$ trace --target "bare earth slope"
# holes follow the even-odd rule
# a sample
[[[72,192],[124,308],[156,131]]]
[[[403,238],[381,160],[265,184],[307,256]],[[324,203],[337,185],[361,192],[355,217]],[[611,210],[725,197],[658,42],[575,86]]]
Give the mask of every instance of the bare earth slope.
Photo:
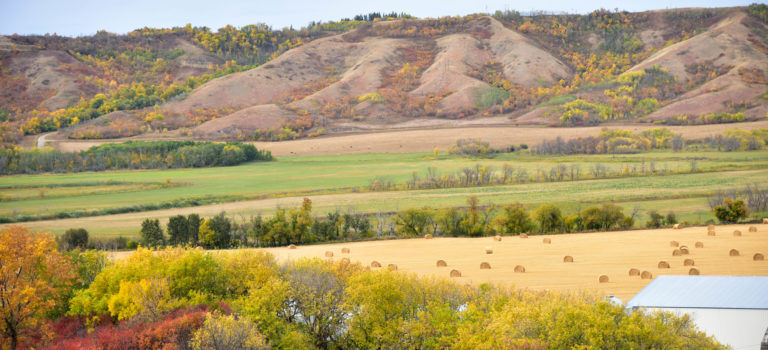
[[[746,14],[742,12],[735,12],[702,34],[663,49],[629,71],[640,71],[657,65],[666,69],[682,82],[688,82],[692,74],[685,69],[687,65],[708,63],[717,66],[733,66],[728,72],[684,94],[671,103],[647,116],[646,119],[655,120],[678,115],[696,115],[727,111],[726,102],[732,102],[756,100],[765,90],[765,85],[745,82],[740,73],[745,70],[758,69],[763,72],[768,71],[768,55],[750,42],[751,30],[745,26]],[[749,117],[752,113],[759,117],[765,117],[765,108],[759,108],[745,112]]]

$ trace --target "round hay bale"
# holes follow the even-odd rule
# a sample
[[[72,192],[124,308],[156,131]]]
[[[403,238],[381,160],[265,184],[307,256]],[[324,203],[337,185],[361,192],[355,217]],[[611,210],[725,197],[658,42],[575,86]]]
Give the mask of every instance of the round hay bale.
[[[690,268],[688,274],[691,275],[700,275],[700,271],[696,268]]]
[[[641,276],[641,279],[651,279],[653,278],[652,274],[648,271],[643,271],[640,276]]]
[[[753,226],[750,226],[748,230],[750,232],[757,232],[757,227]]]
[[[518,237],[523,238],[528,238],[528,235],[524,233],[523,233]]]
[[[680,251],[681,255],[688,255],[690,253],[687,247],[682,247],[684,248],[680,248]]]
[[[495,235],[497,236],[494,236],[494,241],[501,241],[502,239],[503,238],[499,235]]]
[[[568,255],[563,258],[563,262],[566,263],[572,262],[574,261],[572,256],[568,256]]]
[[[350,254],[350,249],[348,248],[342,248],[341,251],[341,253],[346,254]]]
[[[455,269],[454,269],[450,271],[450,277],[460,277],[462,276],[461,272]]]
[[[297,249],[296,245],[292,244],[291,243],[288,247],[288,249]]]
[[[370,265],[371,267],[375,267],[377,268],[381,267],[381,264],[380,263],[376,261],[372,261]]]
[[[729,252],[729,256],[738,256],[740,255],[738,250],[734,249],[731,249]]]
[[[491,269],[491,265],[487,262],[482,262],[480,265],[480,269]]]
[[[551,239],[549,238],[544,238],[543,241],[544,244],[551,244]]]
[[[674,224],[673,227],[673,229],[679,229],[681,228],[681,224]]]
[[[660,261],[658,264],[658,268],[662,269],[663,268],[670,268],[670,264],[668,262],[664,261]]]
[[[326,251],[325,253],[325,257],[332,257],[334,256],[333,252],[329,251]]]
[[[673,251],[672,256],[680,256],[681,254],[681,253],[680,249],[676,249],[674,250]]]
[[[714,230],[710,231],[707,232],[708,236],[716,236],[716,234]]]
[[[493,250],[492,247],[488,246],[486,247],[485,248],[485,253],[488,254],[493,254]]]
[[[516,265],[514,269],[514,272],[519,273],[523,273],[525,272],[525,268],[521,265]]]
[[[433,239],[433,238],[432,234],[427,234],[423,237],[426,239]]]
[[[345,257],[346,258],[342,258],[341,261],[343,263],[348,264],[350,263],[350,259]]]
[[[599,278],[599,283],[608,283],[609,281],[609,277],[606,275],[600,275]]]
[[[447,263],[443,260],[438,260],[436,264],[437,267],[447,267]]]
[[[392,271],[398,270],[398,266],[395,264],[388,264],[388,269],[390,270],[394,270]]]
[[[738,230],[736,230],[733,232],[733,236],[736,237],[740,237],[742,234],[742,232]]]
[[[703,242],[696,242],[695,244],[695,248],[703,248],[704,246]]]
[[[693,259],[685,259],[684,262],[684,266],[694,266],[694,264],[695,264]]]
[[[762,224],[768,224],[768,218],[763,218],[762,222],[764,223]]]
[[[711,224],[710,224],[707,226],[708,230],[713,230],[715,229],[715,225]]]
[[[635,268],[631,268],[628,273],[630,277],[631,276],[638,276],[640,275],[640,271],[639,270]]]
[[[679,247],[679,242],[673,240],[673,241],[670,242],[670,246],[673,247]]]
[[[753,261],[763,261],[764,259],[764,255],[760,253],[755,253],[753,256]]]

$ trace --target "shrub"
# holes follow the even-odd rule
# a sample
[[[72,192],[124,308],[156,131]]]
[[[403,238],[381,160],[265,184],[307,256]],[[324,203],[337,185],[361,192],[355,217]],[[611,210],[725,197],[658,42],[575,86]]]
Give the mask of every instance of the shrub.
[[[735,223],[739,221],[739,219],[747,217],[747,213],[746,206],[743,200],[732,200],[727,197],[722,205],[717,205],[714,209],[715,216],[723,223]]]
[[[561,231],[563,225],[563,221],[562,214],[559,208],[552,204],[545,204],[540,207],[536,212],[535,217],[538,224],[541,232],[552,232]]]

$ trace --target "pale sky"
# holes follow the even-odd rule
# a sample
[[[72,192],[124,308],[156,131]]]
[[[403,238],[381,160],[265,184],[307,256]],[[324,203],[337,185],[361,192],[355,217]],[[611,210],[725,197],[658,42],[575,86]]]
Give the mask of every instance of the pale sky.
[[[306,0],[87,0],[0,0],[0,34],[56,34],[68,36],[90,35],[101,29],[115,33],[125,33],[142,27],[167,28],[189,24],[196,26],[207,26],[214,30],[229,24],[239,27],[249,24],[265,23],[277,29],[293,25],[294,29],[304,26],[311,21],[329,21],[371,12],[405,12],[420,18],[449,16],[508,9],[523,12],[536,10],[576,13],[585,13],[601,8],[633,11],[686,7],[716,7],[743,6],[757,1],[723,0],[647,0],[640,1],[568,0],[535,1],[529,0],[401,0],[379,1],[353,0],[328,1]]]

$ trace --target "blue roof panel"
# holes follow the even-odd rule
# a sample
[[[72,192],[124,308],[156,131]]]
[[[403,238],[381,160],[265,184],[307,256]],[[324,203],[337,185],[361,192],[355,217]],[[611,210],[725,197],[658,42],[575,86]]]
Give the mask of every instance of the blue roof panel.
[[[676,276],[665,275],[659,276],[627,303],[628,308],[640,307],[659,308],[716,308],[739,309],[768,309],[768,276]]]

